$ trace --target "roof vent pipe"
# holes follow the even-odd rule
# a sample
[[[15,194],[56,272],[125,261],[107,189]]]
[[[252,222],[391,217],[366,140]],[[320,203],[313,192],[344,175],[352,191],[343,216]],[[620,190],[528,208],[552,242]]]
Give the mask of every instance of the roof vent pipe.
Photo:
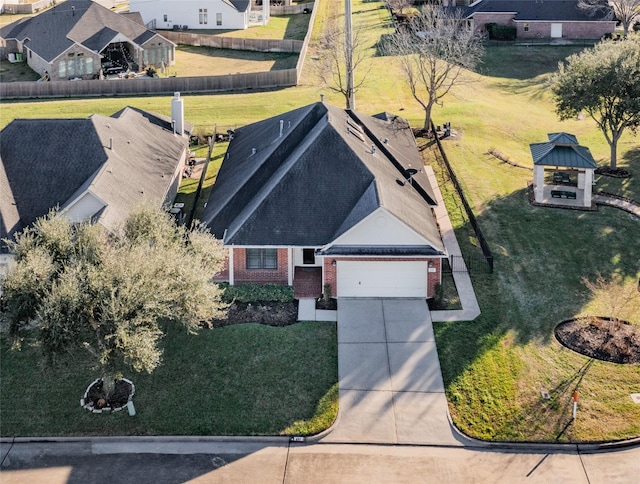
[[[256,148],[252,148],[252,156],[256,154],[257,150]]]
[[[75,16],[75,6],[73,6],[71,7],[72,15],[73,16]]]
[[[375,145],[371,145],[371,154],[374,154],[375,156],[376,150]]]
[[[110,138],[109,143],[109,150],[113,151],[114,150],[113,145],[113,138]]]
[[[279,137],[282,137],[283,134],[284,122],[283,120],[280,120],[280,126]]]

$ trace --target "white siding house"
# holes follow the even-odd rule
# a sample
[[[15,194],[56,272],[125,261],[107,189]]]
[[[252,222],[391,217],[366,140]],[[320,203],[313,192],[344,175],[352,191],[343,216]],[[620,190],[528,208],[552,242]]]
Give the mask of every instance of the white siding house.
[[[247,0],[161,0],[154,1],[142,0],[130,0],[130,11],[140,13],[145,24],[151,29],[174,29],[178,25],[182,29],[248,29],[251,7],[251,2]]]

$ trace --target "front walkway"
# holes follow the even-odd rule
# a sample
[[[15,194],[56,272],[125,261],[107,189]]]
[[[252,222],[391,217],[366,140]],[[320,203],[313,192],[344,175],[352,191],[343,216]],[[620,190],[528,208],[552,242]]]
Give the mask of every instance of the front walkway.
[[[417,299],[340,299],[338,303],[338,361],[340,410],[336,424],[320,441],[324,443],[362,443],[464,445],[451,424],[430,316],[425,300]]]
[[[481,313],[471,281],[468,271],[462,272],[455,271],[453,275],[454,280],[463,310],[431,311],[431,317],[432,321],[471,321],[478,317]],[[440,190],[433,169],[429,166],[425,166],[425,171],[433,188],[437,204],[434,210],[441,234],[443,242],[449,256],[462,256],[461,250],[458,243]]]

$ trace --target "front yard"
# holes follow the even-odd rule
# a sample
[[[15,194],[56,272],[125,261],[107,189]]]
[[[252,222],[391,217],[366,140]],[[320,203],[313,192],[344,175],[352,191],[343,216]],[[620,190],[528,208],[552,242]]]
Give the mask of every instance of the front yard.
[[[316,432],[330,425],[337,414],[337,351],[335,323],[318,323],[314,322],[282,327],[247,324],[202,330],[195,336],[171,328],[165,338],[163,364],[152,374],[126,374],[136,385],[134,400],[136,416],[131,418],[126,411],[110,415],[95,415],[81,408],[79,402],[86,387],[98,376],[82,353],[66,356],[53,366],[45,365],[32,339],[23,340],[21,351],[10,351],[6,336],[0,337],[0,358],[2,362],[0,385],[0,407],[2,411],[1,436],[124,435],[300,435]]]

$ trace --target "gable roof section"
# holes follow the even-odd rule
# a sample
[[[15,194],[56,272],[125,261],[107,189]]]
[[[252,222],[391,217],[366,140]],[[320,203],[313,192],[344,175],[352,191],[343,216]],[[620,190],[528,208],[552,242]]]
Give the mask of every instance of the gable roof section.
[[[465,12],[465,17],[470,17],[479,12],[484,13],[515,13],[514,21],[595,21],[608,20],[609,10],[603,9],[592,15],[578,8],[578,0],[573,0],[480,0],[471,4]]]
[[[98,216],[98,221],[109,230],[115,230],[137,202],[145,199],[158,206],[163,203],[189,140],[172,134],[170,122],[161,117],[133,108],[126,108],[110,117],[95,115],[85,119],[55,119],[15,120],[2,131],[1,159],[10,195],[5,196],[5,189],[0,198],[0,211],[3,220],[2,237],[7,237],[27,226],[56,206],[64,210],[88,190],[108,205]],[[5,222],[5,213],[10,217],[11,221]],[[20,220],[14,216],[16,211]]]
[[[248,0],[222,0],[226,3],[234,8],[239,12],[244,12],[248,10],[250,6],[250,1]]]
[[[577,138],[570,133],[548,133],[549,142],[536,143],[530,144],[530,149],[534,163],[534,165],[566,167],[571,168],[587,168],[596,169],[597,165],[588,148],[578,144]]]
[[[404,171],[389,160],[383,150],[371,148],[384,144],[384,138],[392,147],[399,128],[386,121],[349,113],[322,103],[316,103],[236,130],[208,201],[203,220],[214,234],[223,238],[226,245],[262,246],[323,246],[330,243],[379,207],[383,207],[436,246],[441,246],[439,233],[431,212],[430,204],[415,188],[417,181],[412,184],[404,181]],[[411,156],[407,148],[401,149],[406,161],[422,162],[414,144],[415,157]],[[383,138],[373,140],[373,129]],[[372,130],[359,122],[364,118]],[[279,136],[280,120],[283,127],[283,136]]]
[[[94,51],[100,51],[119,33],[139,45],[144,43],[156,34],[137,22],[134,17],[120,15],[90,0],[68,0],[38,15],[10,24],[0,30],[0,37],[7,39],[16,39],[23,42],[28,38],[28,47],[49,63],[76,43]]]

